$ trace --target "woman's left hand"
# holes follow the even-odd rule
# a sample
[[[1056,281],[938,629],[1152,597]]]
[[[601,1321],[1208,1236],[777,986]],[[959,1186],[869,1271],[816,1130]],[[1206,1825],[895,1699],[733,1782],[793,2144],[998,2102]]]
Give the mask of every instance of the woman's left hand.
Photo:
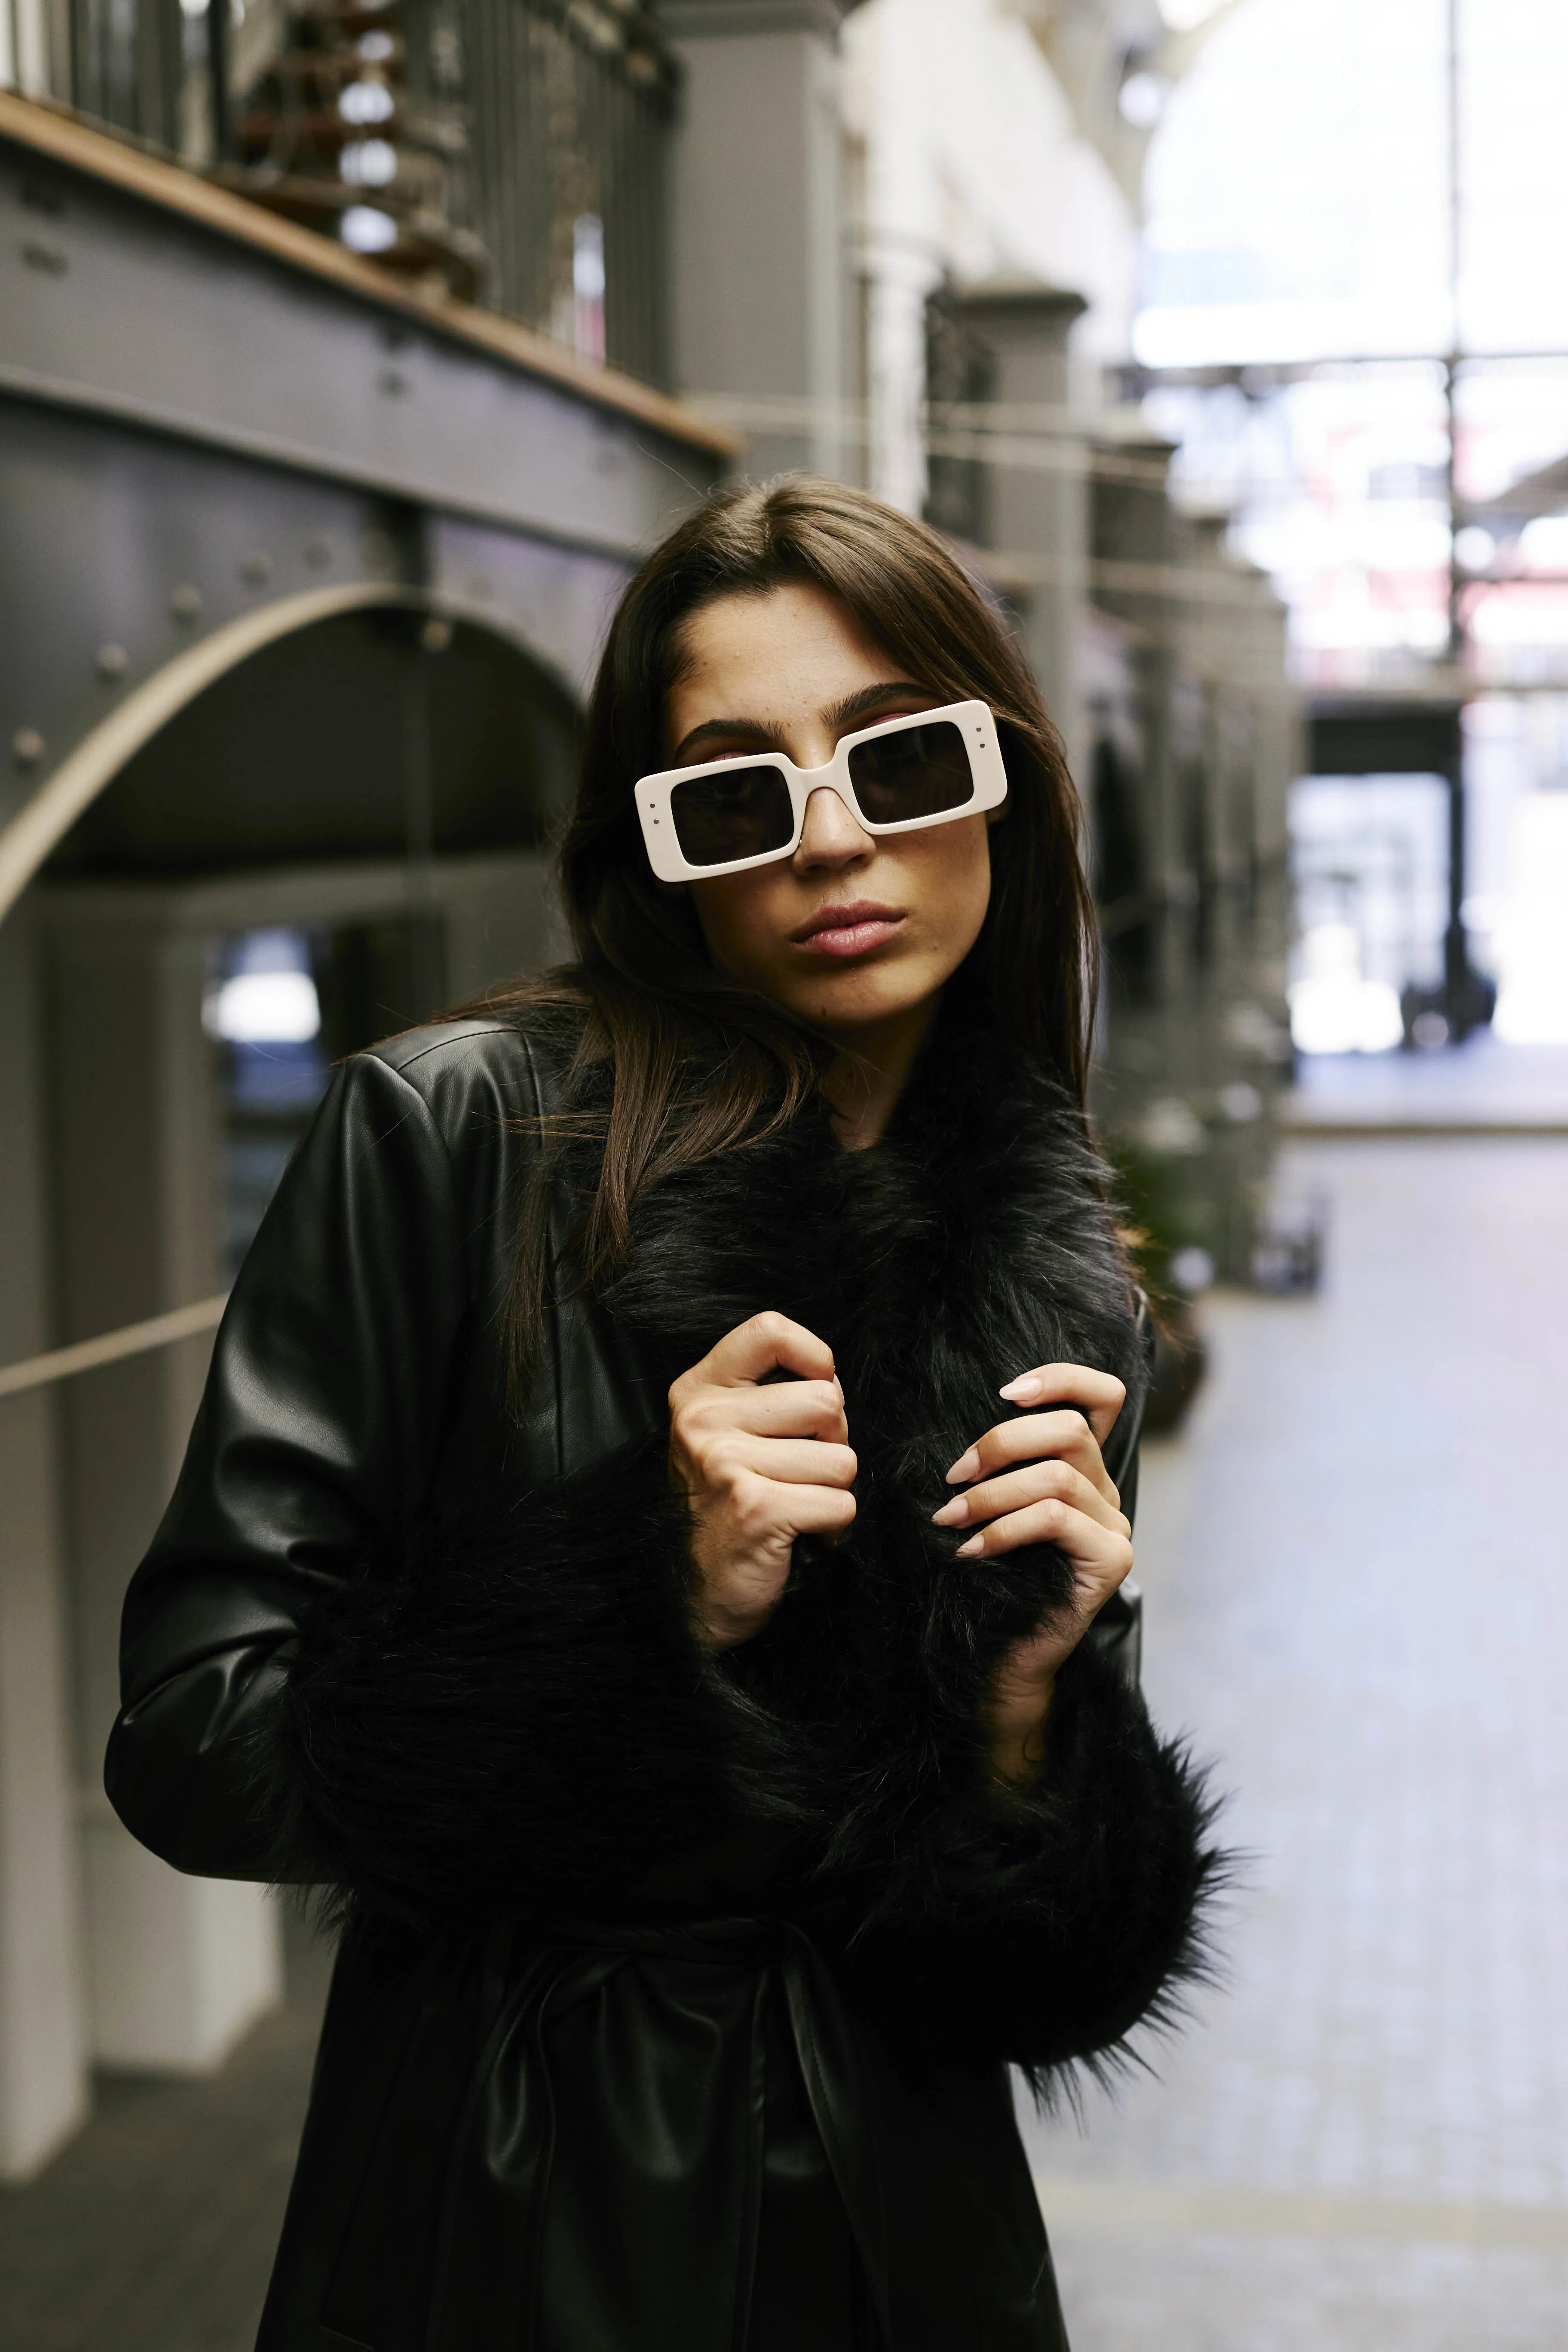
[[[958,1559],[994,1557],[1023,1546],[1051,1542],[1066,1556],[1074,1575],[1068,1607],[1010,1649],[994,1678],[988,1714],[994,1769],[1006,1782],[1028,1778],[1043,1760],[1042,1735],[1058,1670],[1133,1565],[1131,1527],[1103,1462],[1100,1449],[1125,1401],[1125,1385],[1114,1377],[1081,1365],[1053,1364],[1019,1376],[999,1392],[1013,1404],[1047,1407],[994,1426],[948,1471],[948,1482],[969,1489],[932,1515],[938,1527],[975,1529],[958,1548]]]

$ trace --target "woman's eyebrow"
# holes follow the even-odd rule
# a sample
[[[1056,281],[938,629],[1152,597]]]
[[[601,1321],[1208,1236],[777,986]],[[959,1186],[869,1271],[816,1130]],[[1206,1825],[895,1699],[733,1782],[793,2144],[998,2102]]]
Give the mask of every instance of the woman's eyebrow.
[[[677,746],[673,756],[677,764],[692,747],[711,740],[742,740],[765,748],[777,748],[777,736],[774,730],[755,720],[738,719],[716,719],[704,721],[691,729]]]
[[[843,730],[852,722],[890,701],[933,700],[931,690],[912,680],[883,682],[864,688],[823,710],[822,716],[827,724],[837,730]]]
[[[908,680],[881,682],[863,688],[822,710],[821,716],[829,727],[840,732],[864,716],[890,702],[931,699],[931,689]],[[777,730],[752,719],[721,718],[701,721],[684,736],[673,753],[673,764],[680,764],[694,748],[714,740],[738,741],[769,749],[780,749]]]

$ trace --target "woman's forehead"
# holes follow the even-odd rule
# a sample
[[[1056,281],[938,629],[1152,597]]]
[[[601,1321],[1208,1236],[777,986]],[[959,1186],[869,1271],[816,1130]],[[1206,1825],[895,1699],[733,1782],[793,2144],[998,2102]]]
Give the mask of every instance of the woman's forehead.
[[[842,601],[813,584],[789,583],[771,590],[732,593],[699,609],[681,628],[680,665],[669,690],[670,716],[678,734],[708,718],[745,717],[765,724],[779,719],[825,715],[847,697],[879,685],[907,684],[906,668],[871,643]]]

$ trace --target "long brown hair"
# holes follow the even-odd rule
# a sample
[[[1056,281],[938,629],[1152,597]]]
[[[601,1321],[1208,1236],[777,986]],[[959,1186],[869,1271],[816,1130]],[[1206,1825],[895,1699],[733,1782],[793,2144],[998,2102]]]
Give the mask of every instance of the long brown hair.
[[[985,1020],[1051,1070],[1082,1104],[1094,995],[1098,933],[1079,849],[1080,811],[1061,744],[1020,647],[935,532],[863,492],[823,478],[797,476],[719,491],[687,518],[647,560],[625,592],[610,629],[590,701],[581,776],[561,856],[562,885],[579,963],[487,999],[487,1010],[505,1016],[570,1006],[586,1013],[572,1078],[611,1066],[608,1112],[586,1118],[582,1085],[569,1083],[558,1138],[597,1125],[598,1181],[575,1246],[582,1281],[596,1286],[625,1260],[637,1196],[672,1173],[787,1123],[812,1092],[826,1059],[824,1044],[772,1001],[712,965],[688,894],[660,887],[649,867],[634,807],[636,780],[667,763],[666,700],[683,667],[685,624],[716,598],[806,582],[837,595],[871,642],[943,702],[979,698],[996,716],[1011,789],[1005,820],[992,833],[993,889],[983,931],[956,981]],[[526,1360],[540,1337],[546,1283],[548,1150],[524,1211],[513,1318],[518,1354]]]

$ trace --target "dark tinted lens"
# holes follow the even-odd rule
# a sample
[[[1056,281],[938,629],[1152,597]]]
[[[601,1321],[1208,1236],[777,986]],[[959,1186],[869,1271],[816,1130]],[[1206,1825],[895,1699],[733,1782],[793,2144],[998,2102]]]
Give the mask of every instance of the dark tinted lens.
[[[959,727],[949,719],[924,726],[912,726],[855,746],[847,755],[851,783],[863,814],[872,824],[891,824],[962,808],[973,798],[973,787],[967,746]]]
[[[671,812],[680,852],[690,866],[711,866],[736,861],[787,847],[795,832],[792,804],[784,778],[775,767],[739,766],[677,784],[671,793]]]

